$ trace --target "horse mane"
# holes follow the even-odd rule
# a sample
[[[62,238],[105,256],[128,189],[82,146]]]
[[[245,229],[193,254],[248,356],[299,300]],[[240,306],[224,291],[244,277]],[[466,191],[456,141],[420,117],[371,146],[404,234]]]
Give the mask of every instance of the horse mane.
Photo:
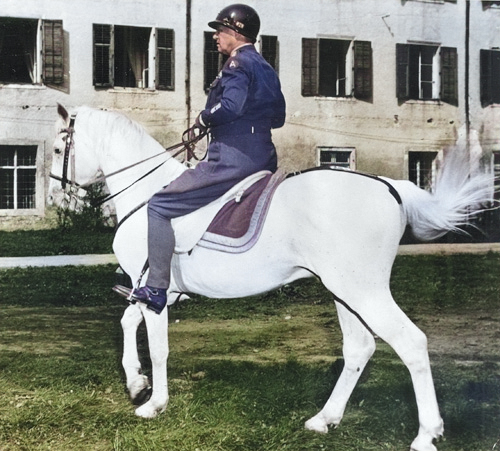
[[[94,133],[98,130],[105,130],[107,134],[103,135],[101,143],[102,147],[98,151],[108,155],[110,150],[118,145],[122,149],[127,148],[132,149],[135,155],[142,154],[149,149],[154,152],[159,153],[164,149],[162,145],[151,136],[141,124],[133,120],[124,114],[115,111],[101,110],[85,106],[81,106],[77,112],[77,117],[82,116],[86,119],[89,129]],[[110,145],[109,140],[113,140],[113,145]]]

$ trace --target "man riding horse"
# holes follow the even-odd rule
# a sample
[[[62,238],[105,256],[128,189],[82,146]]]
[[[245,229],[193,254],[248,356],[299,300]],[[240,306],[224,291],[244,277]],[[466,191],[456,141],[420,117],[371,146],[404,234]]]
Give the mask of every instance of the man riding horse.
[[[271,136],[271,129],[282,127],[285,120],[285,103],[277,73],[256,50],[254,46],[260,27],[260,20],[256,11],[247,5],[235,4],[222,9],[214,21],[209,22],[209,26],[216,30],[213,36],[219,52],[229,57],[210,87],[205,109],[199,114],[189,132],[192,138],[209,130],[210,141],[206,158],[194,168],[184,172],[175,180],[152,197],[148,205],[148,249],[149,275],[145,286],[134,290],[130,296],[132,300],[146,303],[148,307],[159,314],[166,306],[166,294],[170,284],[171,260],[175,245],[175,237],[171,219],[188,214],[212,202],[248,176],[262,170],[277,171],[277,155]]]

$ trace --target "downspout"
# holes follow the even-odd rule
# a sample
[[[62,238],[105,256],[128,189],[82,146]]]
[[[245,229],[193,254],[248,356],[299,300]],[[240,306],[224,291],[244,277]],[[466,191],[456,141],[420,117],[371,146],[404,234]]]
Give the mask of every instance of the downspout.
[[[465,117],[466,139],[466,144],[468,151],[470,144],[470,111],[469,96],[470,92],[469,83],[470,61],[470,4],[470,0],[465,0],[465,5],[466,9],[465,14],[465,76],[464,87],[465,103],[464,101],[465,109]]]
[[[191,0],[186,0],[186,55],[185,84],[185,94],[186,116],[186,128],[190,127],[191,123],[191,119],[190,115],[191,111],[191,42],[192,20],[191,14],[192,4]]]

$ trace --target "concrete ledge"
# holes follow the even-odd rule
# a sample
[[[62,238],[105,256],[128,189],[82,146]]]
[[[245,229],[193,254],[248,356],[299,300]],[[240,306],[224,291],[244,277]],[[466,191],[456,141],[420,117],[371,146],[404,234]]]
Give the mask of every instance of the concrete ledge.
[[[425,254],[446,255],[458,254],[462,253],[483,254],[490,252],[500,252],[500,243],[454,243],[452,244],[430,243],[425,244],[407,245],[401,245],[398,251],[398,255],[421,255]]]
[[[0,258],[0,268],[31,267],[62,266],[96,265],[111,264],[117,264],[117,260],[114,254],[103,254],[98,255],[50,256],[24,257],[12,257]]]

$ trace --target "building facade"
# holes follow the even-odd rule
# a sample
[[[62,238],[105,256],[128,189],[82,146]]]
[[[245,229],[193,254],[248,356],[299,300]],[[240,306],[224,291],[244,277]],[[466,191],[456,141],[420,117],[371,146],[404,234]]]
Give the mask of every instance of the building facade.
[[[424,187],[429,182],[445,147],[454,143],[460,130],[477,135],[489,170],[500,170],[500,1],[462,0],[314,0],[310,1],[254,0],[249,3],[260,13],[262,25],[256,47],[279,73],[287,104],[287,123],[273,134],[282,168],[293,171],[323,164],[334,164],[399,179],[409,179]],[[2,0],[0,15],[0,216],[4,225],[12,218],[40,218],[44,216],[57,102],[71,109],[80,105],[120,111],[142,124],[164,147],[176,143],[204,105],[208,88],[224,61],[216,50],[213,32],[207,25],[228,2],[191,0],[74,0],[70,2],[59,0]]]

